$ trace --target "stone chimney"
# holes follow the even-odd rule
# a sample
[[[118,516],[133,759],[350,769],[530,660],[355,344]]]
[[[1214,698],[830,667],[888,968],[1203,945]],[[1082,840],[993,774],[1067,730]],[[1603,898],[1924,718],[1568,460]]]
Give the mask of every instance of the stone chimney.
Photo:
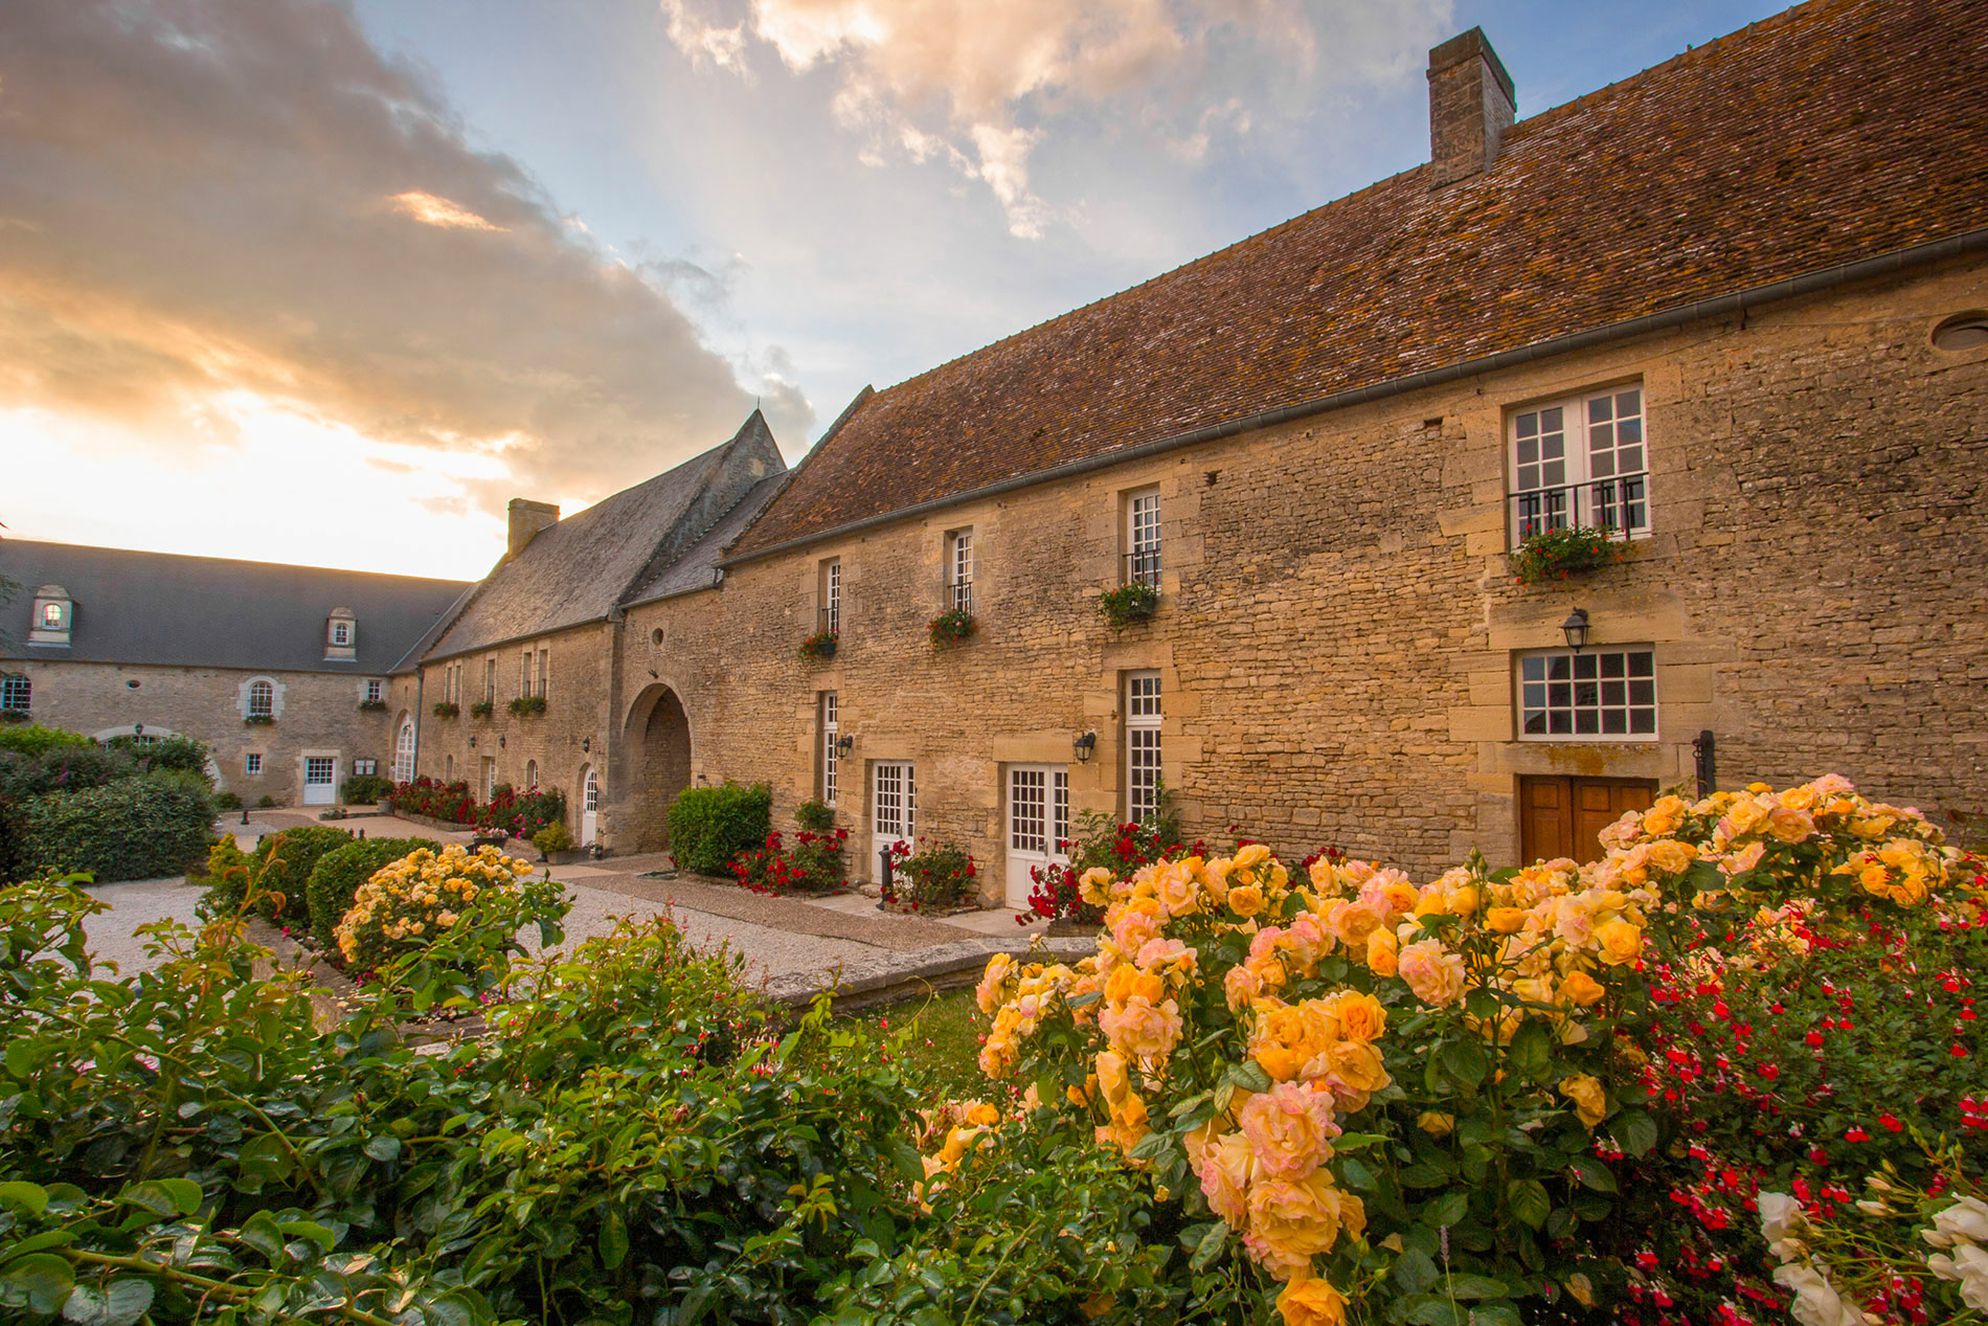
[[[1515,86],[1480,27],[1475,27],[1431,49],[1428,67],[1432,156],[1432,188],[1485,172],[1494,164],[1504,132],[1513,124],[1515,116]]]
[[[508,539],[507,558],[514,557],[523,550],[538,532],[559,521],[559,507],[553,504],[517,498],[508,503]]]

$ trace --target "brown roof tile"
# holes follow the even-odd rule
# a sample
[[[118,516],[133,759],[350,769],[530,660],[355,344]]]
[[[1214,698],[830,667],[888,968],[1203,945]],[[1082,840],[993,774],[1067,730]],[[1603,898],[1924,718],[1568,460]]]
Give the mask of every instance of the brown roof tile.
[[[1975,0],[1815,0],[1512,127],[1493,170],[1432,192],[1420,166],[1121,293],[1027,330],[874,395],[827,439],[733,549],[734,558],[918,504],[1178,435],[1964,233],[1988,221],[1988,4]]]

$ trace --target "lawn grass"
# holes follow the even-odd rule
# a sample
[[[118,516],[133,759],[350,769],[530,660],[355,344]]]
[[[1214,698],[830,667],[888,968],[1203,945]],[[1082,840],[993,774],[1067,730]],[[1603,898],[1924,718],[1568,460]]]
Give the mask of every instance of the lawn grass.
[[[972,987],[943,991],[935,991],[849,1015],[883,1037],[894,1039],[893,1053],[902,1053],[908,1077],[935,1099],[983,1094],[987,1086],[976,1064],[986,1020],[976,1006]]]

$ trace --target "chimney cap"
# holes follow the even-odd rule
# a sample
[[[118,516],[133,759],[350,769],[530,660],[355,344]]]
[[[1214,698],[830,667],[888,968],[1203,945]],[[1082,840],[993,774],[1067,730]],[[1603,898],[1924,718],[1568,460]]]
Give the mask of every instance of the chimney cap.
[[[1428,73],[1431,78],[1442,72],[1474,57],[1482,57],[1491,70],[1509,103],[1516,105],[1515,84],[1480,26],[1475,26],[1433,47],[1429,52]]]
[[[533,511],[552,514],[556,518],[560,509],[557,504],[522,498],[511,498],[508,504],[508,509],[515,511],[520,510]]]

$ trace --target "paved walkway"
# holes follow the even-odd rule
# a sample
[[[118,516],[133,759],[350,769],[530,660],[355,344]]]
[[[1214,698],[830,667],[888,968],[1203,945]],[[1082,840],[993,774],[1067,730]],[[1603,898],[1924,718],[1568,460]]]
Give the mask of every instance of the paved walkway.
[[[939,919],[881,913],[872,899],[855,893],[820,899],[762,896],[731,885],[695,877],[645,878],[645,873],[669,870],[668,857],[655,853],[552,868],[551,875],[566,885],[574,903],[566,921],[566,946],[610,930],[615,917],[669,914],[699,948],[725,947],[744,956],[750,977],[777,990],[873,984],[888,973],[934,969],[955,958],[1026,940],[1040,925],[1019,926],[1014,911],[998,909]],[[168,916],[192,923],[199,889],[177,878],[96,886],[92,891],[113,908],[89,924],[92,950],[130,974],[153,965],[133,928]],[[389,817],[355,817],[329,823],[370,838],[412,836],[467,842],[469,833],[443,833]],[[307,811],[249,811],[247,826],[235,815],[226,824],[246,849],[264,832],[320,821]]]

